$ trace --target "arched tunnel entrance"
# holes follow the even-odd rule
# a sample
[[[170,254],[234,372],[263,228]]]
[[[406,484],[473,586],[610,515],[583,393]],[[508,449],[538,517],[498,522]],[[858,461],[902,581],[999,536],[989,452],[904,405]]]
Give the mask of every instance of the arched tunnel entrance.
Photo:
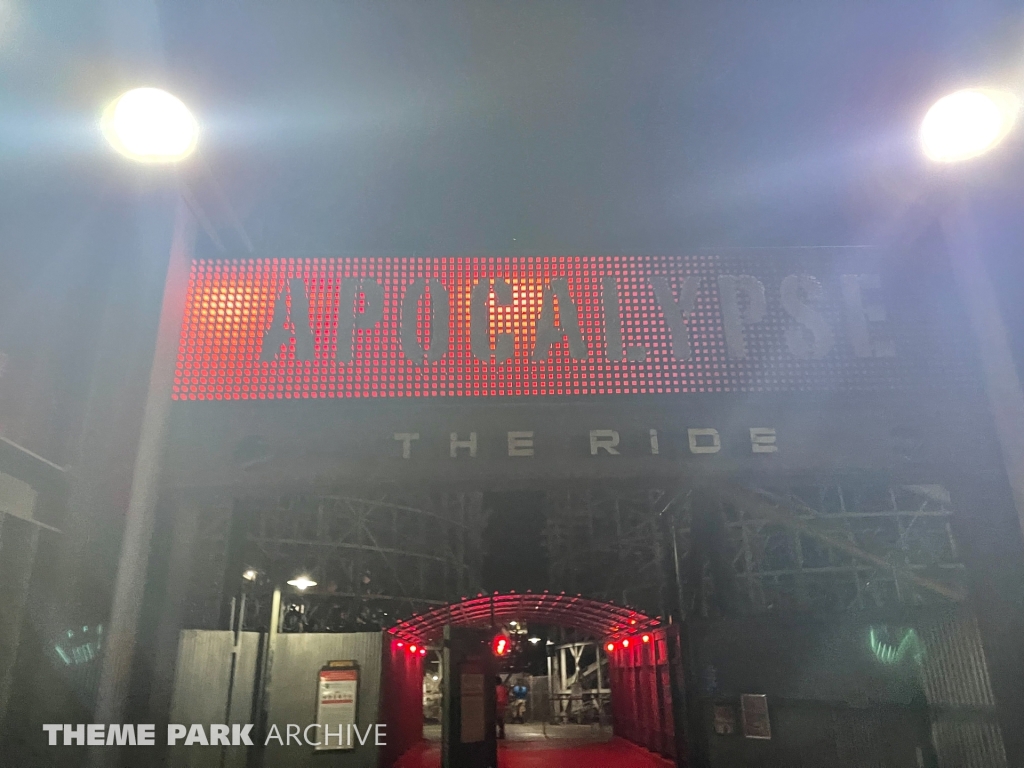
[[[424,740],[399,759],[400,768],[493,766],[493,756],[502,768],[567,764],[664,766],[675,753],[669,636],[662,619],[631,608],[576,595],[510,592],[477,595],[412,616],[389,629],[392,656],[424,659],[425,691],[435,690],[440,699],[433,726],[429,702],[425,704]],[[538,653],[546,658],[546,674],[534,674]],[[395,684],[412,684],[408,678],[395,677]],[[477,691],[481,678],[491,690]]]

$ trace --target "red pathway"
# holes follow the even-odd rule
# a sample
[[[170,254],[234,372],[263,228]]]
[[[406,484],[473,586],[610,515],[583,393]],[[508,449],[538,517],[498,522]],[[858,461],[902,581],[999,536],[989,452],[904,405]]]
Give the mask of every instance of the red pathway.
[[[499,742],[498,768],[671,768],[672,763],[622,739],[616,738],[600,742],[568,740]],[[440,746],[435,742],[423,742],[407,753],[396,763],[396,768],[440,768]]]

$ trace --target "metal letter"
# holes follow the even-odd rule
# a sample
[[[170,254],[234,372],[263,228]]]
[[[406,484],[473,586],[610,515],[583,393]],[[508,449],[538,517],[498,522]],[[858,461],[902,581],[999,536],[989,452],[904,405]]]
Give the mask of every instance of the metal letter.
[[[789,275],[781,283],[781,303],[786,312],[800,325],[787,328],[786,337],[790,352],[796,358],[822,358],[830,352],[834,345],[834,335],[823,314],[812,306],[821,302],[824,297],[824,291],[818,280],[809,275]]]
[[[619,455],[619,451],[616,448],[619,442],[619,433],[614,430],[590,430],[590,447],[591,455],[597,455],[599,449],[603,450],[612,455]]]
[[[717,430],[712,428],[689,428],[688,432],[689,446],[691,453],[700,454],[705,454],[716,453],[720,451],[721,445],[720,436]],[[711,444],[699,445],[698,437],[711,437]]]
[[[294,337],[295,343],[295,360],[312,360],[314,356],[314,341],[310,323],[310,314],[309,301],[304,280],[300,278],[291,278],[281,290],[275,302],[273,318],[261,341],[260,362],[272,362],[284,346],[284,359],[286,359],[289,351],[287,347]]]
[[[490,301],[491,283],[490,279],[485,279],[475,285],[471,291],[470,312],[470,331],[471,351],[476,358],[484,362],[490,362],[492,354],[490,344]],[[496,334],[494,354],[496,364],[505,363],[514,356],[514,337],[511,333]],[[511,286],[503,279],[495,278],[493,288],[497,304],[503,306],[511,306],[513,299]]]
[[[727,351],[729,357],[737,359],[747,358],[747,352],[743,325],[757,323],[763,319],[766,309],[765,291],[764,286],[760,281],[749,275],[734,276],[730,275],[719,275],[718,280],[719,293]],[[741,307],[740,296],[741,291],[746,298],[746,308]]]
[[[341,285],[338,313],[338,346],[337,361],[345,363],[351,362],[353,355],[353,337],[355,329],[369,329],[382,320],[384,296],[383,288],[378,281],[371,279],[345,279]],[[363,297],[363,310],[358,312],[357,301],[361,293]]]
[[[449,294],[439,279],[429,279],[430,306],[429,311],[429,351],[425,350],[418,340],[417,327],[417,311],[419,302],[426,292],[429,281],[419,277],[409,285],[402,302],[400,324],[400,334],[402,349],[405,355],[417,365],[438,362],[448,350],[450,345],[450,311]]]
[[[753,453],[772,453],[777,452],[778,448],[776,444],[776,432],[775,428],[750,428],[751,447]]]
[[[688,360],[691,356],[688,327],[685,321],[693,310],[700,285],[700,277],[690,276],[681,281],[678,303],[675,298],[667,278],[663,277],[651,277],[650,282],[654,290],[655,296],[661,308],[670,331],[673,357],[678,360]]]
[[[456,458],[458,449],[463,448],[468,449],[470,458],[475,458],[477,453],[477,433],[471,432],[468,440],[460,441],[458,437],[458,433],[452,432],[450,435],[450,458]]]
[[[533,438],[534,434],[533,431],[511,431],[507,433],[508,445],[508,456],[534,456]]]
[[[411,455],[411,441],[419,440],[420,436],[419,433],[394,433],[394,439],[402,442],[402,459],[409,459]]]
[[[859,357],[895,357],[895,349],[892,340],[871,341],[868,322],[884,322],[886,318],[885,308],[876,302],[865,306],[863,300],[863,290],[880,291],[880,277],[874,273],[862,275],[841,275],[841,283],[849,335],[855,354]]]
[[[567,278],[553,278],[543,291],[541,312],[537,325],[536,343],[532,357],[535,362],[547,358],[552,344],[559,343],[564,339],[568,340],[570,355],[574,360],[585,360],[589,355],[589,350],[581,332],[576,306],[571,297]],[[555,308],[554,301],[558,298],[559,324],[555,324]]]
[[[625,351],[623,343],[620,311],[620,302],[618,292],[617,282],[614,276],[607,276],[602,278],[602,300],[604,313],[606,345],[606,358],[610,361],[622,361]]]

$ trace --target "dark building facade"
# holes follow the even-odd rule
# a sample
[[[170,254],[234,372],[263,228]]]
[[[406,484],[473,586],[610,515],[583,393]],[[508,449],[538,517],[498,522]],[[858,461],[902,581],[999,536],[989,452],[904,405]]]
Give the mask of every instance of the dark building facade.
[[[249,568],[278,583],[300,571],[315,575],[323,595],[295,608],[312,631],[340,631],[383,626],[416,611],[479,591],[485,492],[516,490],[543,493],[549,588],[627,604],[653,614],[684,614],[714,756],[769,761],[796,754],[830,756],[843,766],[936,759],[940,765],[1009,765],[1022,747],[1010,725],[1021,713],[1014,691],[1022,676],[1012,589],[1020,567],[1020,533],[964,317],[947,270],[932,257],[852,249],[730,250],[666,258],[266,259],[195,261],[182,331],[163,502],[167,546],[155,569],[163,574],[153,698],[168,689],[178,628],[223,628]],[[745,693],[768,693],[777,729],[770,744],[740,747],[711,730],[714,706]],[[863,739],[882,744],[892,730],[905,734],[889,753],[867,754]],[[665,583],[665,558],[678,560],[678,584]],[[265,621],[265,608],[255,608],[248,621]]]

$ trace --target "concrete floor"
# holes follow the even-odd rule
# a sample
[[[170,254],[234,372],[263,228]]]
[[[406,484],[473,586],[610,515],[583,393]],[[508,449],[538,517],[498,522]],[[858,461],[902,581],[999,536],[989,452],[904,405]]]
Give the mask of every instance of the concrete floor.
[[[545,725],[537,722],[521,725],[507,725],[506,739],[499,742],[499,768],[670,768],[673,764],[628,742],[613,737],[609,728],[584,725]],[[411,750],[399,762],[395,768],[440,768],[440,726],[430,724],[424,728],[425,741]]]

